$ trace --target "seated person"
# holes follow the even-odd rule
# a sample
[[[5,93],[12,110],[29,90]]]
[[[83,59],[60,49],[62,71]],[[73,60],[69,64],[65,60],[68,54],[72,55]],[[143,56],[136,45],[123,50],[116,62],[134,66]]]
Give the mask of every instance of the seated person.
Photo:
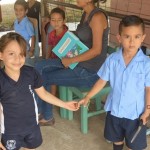
[[[92,0],[87,2],[82,0],[78,0],[77,5],[82,8],[83,8],[84,12],[81,19],[80,23],[77,28],[76,33],[76,34],[79,38],[89,49],[84,53],[79,55],[72,58],[63,58],[61,61],[59,58],[55,59],[49,59],[43,60],[39,62],[35,65],[35,68],[39,71],[42,76],[45,88],[48,89],[53,85],[73,86],[76,87],[92,87],[99,77],[98,78],[97,72],[100,67],[105,60],[107,56],[108,32],[109,34],[108,18],[104,10],[103,10],[99,8],[95,7],[94,3],[98,2],[98,0]],[[49,125],[50,120],[54,120],[53,117],[52,105],[51,105],[47,103],[42,103],[40,112],[42,116],[42,118],[40,121],[41,125]],[[68,67],[70,64],[78,62],[80,62],[78,64],[73,70]],[[107,0],[102,0],[100,1],[104,2]]]

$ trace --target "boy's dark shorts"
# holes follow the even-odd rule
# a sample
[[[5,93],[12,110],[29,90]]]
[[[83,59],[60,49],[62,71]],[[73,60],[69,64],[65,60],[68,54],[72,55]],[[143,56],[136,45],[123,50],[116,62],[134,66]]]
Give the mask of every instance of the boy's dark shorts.
[[[133,150],[141,150],[146,148],[147,147],[146,132],[146,126],[143,125],[141,130],[137,136],[137,138],[131,144],[131,140],[138,127],[139,123],[139,119],[132,120],[124,118],[119,118],[112,115],[108,112],[106,117],[104,133],[104,137],[108,140],[114,142],[120,142],[125,140],[127,147]]]
[[[34,149],[38,147],[42,144],[42,138],[40,129],[39,125],[38,125],[34,127],[30,130],[31,131],[25,134],[17,134],[19,135],[15,134],[16,135],[12,134],[2,134],[2,143],[6,148],[8,150],[12,149],[13,150],[18,150],[22,147],[30,149]]]

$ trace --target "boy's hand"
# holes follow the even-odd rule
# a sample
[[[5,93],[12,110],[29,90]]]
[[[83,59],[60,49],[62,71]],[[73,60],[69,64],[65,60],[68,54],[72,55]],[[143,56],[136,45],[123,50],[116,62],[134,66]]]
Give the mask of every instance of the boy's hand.
[[[81,105],[82,105],[86,107],[88,104],[90,100],[88,97],[84,97],[84,98],[80,100],[78,104]]]
[[[71,102],[66,102],[65,104],[65,108],[69,110],[74,111],[78,110],[79,108],[78,102],[74,101],[69,101]]]
[[[1,142],[0,145],[0,149],[2,150],[6,150],[6,149],[2,144]]]
[[[145,112],[141,115],[140,120],[141,118],[143,122],[143,126],[144,124],[145,126],[148,121],[148,119],[150,116],[149,112]]]

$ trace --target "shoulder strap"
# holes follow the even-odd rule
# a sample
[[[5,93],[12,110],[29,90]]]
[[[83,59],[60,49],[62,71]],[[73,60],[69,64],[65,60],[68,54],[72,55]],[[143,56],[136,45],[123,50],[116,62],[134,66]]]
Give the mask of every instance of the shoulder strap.
[[[90,22],[92,18],[95,13],[100,12],[104,13],[104,14],[108,20],[108,17],[106,13],[103,9],[95,7],[97,8],[93,9],[89,16],[87,21]]]
[[[86,15],[84,11],[80,21],[81,24],[84,22],[85,16]]]

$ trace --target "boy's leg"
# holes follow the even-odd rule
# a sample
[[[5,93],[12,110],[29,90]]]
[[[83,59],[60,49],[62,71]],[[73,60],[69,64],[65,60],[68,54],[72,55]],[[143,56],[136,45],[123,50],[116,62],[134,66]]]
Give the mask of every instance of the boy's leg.
[[[121,142],[117,142],[113,143],[113,150],[123,150],[124,142],[123,141]]]
[[[120,118],[114,116],[109,113],[111,112],[107,112],[106,120],[105,122],[104,137],[108,140],[113,142],[113,150],[123,150],[124,142],[124,137],[125,137],[123,128],[122,127]]]
[[[139,119],[132,120],[126,119],[126,121],[124,123],[124,127],[126,131],[125,132],[125,141],[128,148],[134,150],[142,150],[146,148],[147,146],[146,132],[146,128],[147,129],[145,125],[143,125],[139,133],[133,142],[131,144],[131,138],[132,140],[133,136],[137,130],[139,125],[140,121]]]

